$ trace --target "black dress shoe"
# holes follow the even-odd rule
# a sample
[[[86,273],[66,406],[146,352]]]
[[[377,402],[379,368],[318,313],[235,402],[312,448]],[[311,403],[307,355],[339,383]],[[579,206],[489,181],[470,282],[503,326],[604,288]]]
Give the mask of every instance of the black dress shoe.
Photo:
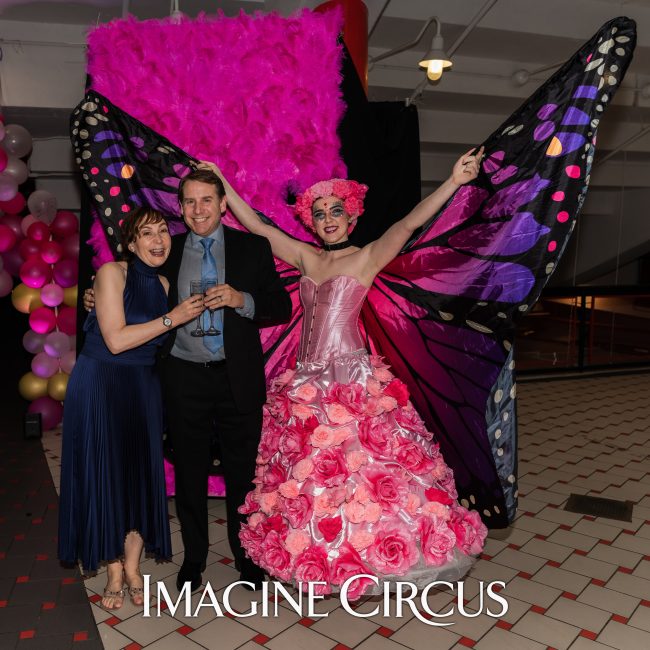
[[[177,576],[176,585],[179,592],[180,592],[186,582],[190,582],[190,591],[193,592],[197,590],[202,585],[201,563],[183,562],[181,567]]]

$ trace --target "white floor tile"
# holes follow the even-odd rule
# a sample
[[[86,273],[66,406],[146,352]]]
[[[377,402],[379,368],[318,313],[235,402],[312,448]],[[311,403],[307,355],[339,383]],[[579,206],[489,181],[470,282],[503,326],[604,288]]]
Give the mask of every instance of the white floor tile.
[[[574,626],[534,612],[529,612],[519,621],[512,627],[512,632],[543,643],[559,650],[567,649],[582,630]]]
[[[621,650],[638,650],[650,648],[650,633],[631,626],[622,624],[615,621],[610,621],[598,637],[598,641],[605,644]]]

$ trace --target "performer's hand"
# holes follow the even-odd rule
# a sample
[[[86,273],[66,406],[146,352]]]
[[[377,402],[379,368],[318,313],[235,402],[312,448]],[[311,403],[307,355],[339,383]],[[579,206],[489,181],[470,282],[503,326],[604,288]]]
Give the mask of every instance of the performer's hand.
[[[221,178],[223,177],[221,170],[213,162],[201,160],[196,168],[211,171]]]
[[[244,306],[244,298],[243,294],[227,284],[221,284],[207,289],[204,300],[204,305],[211,309],[216,309],[225,307],[240,308]]]
[[[458,185],[463,185],[475,179],[478,175],[480,166],[484,153],[484,147],[482,146],[477,153],[475,148],[471,149],[462,156],[459,159],[455,164],[452,171],[451,178],[452,182]]]
[[[180,303],[170,311],[168,315],[172,322],[172,326],[182,325],[198,317],[203,312],[205,308],[202,295],[198,294],[189,297]]]
[[[87,288],[83,295],[83,305],[85,310],[89,312],[94,308],[95,304],[94,292],[93,288]]]

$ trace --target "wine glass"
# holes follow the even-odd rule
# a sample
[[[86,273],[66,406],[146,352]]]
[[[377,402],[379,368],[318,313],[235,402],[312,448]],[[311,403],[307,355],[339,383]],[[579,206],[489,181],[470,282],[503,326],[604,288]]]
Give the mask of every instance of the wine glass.
[[[208,329],[203,332],[207,336],[216,336],[221,334],[221,331],[214,326],[214,316],[215,308],[208,308],[209,312],[210,320],[210,325]],[[207,292],[208,289],[217,285],[217,280],[205,280],[203,283],[204,292]]]
[[[190,295],[193,296],[200,295],[202,296],[204,292],[203,289],[203,285],[202,281],[198,280],[199,281],[190,281]],[[195,329],[190,331],[191,336],[198,337],[203,337],[205,333],[201,325],[201,321],[203,314],[203,312],[197,316],[196,327]]]

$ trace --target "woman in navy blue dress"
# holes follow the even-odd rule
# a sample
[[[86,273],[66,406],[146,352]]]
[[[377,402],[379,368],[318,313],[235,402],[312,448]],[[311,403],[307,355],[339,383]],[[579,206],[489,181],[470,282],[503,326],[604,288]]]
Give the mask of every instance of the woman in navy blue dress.
[[[107,263],[99,269],[94,283],[96,306],[85,322],[85,343],[69,381],[64,408],[59,537],[59,558],[66,563],[81,563],[83,574],[94,573],[100,564],[108,563],[108,580],[101,603],[107,610],[122,607],[126,590],[135,606],[143,603],[143,582],[139,567],[142,549],[162,559],[171,557],[162,447],[162,402],[159,382],[154,369],[156,350],[170,329],[196,318],[204,309],[201,295],[191,297],[168,312],[167,293],[170,284],[156,272],[170,254],[171,238],[163,215],[151,209],[138,208],[127,217],[123,225],[123,244],[127,260]]]

